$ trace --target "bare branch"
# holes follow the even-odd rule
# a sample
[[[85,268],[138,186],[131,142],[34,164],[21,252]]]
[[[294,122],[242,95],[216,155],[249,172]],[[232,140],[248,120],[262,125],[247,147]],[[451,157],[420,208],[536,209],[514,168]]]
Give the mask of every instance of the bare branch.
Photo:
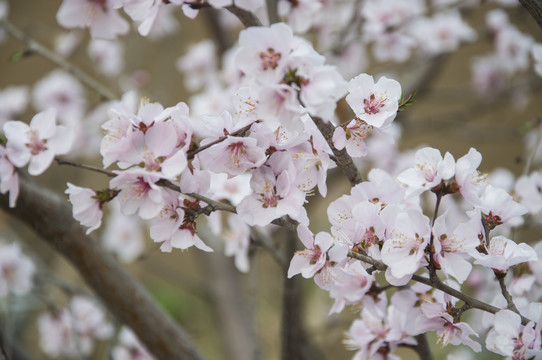
[[[109,177],[115,177],[116,175],[115,173],[103,169],[88,165],[75,162],[64,159],[58,156],[55,156],[54,160],[60,165],[66,165],[80,168],[92,171],[103,174]]]
[[[54,63],[56,65],[74,76],[80,80],[84,84],[91,89],[95,91],[103,98],[111,101],[119,98],[117,95],[101,84],[77,67],[67,61],[57,54],[48,49],[44,46],[33,39],[6,19],[2,19],[0,22],[0,27],[4,28],[8,33],[26,44],[31,52],[35,52]]]
[[[414,274],[411,280],[422,283],[444,292],[463,301],[471,307],[494,314],[502,310],[501,309],[476,299],[457,290],[445,284],[437,278],[432,279]],[[372,265],[377,270],[382,271],[386,271],[387,267],[383,262],[374,259],[368,256],[351,251],[349,251],[348,256]],[[522,324],[526,325],[530,320],[526,318],[517,312],[521,316]]]
[[[525,8],[536,21],[541,28],[542,28],[542,0],[519,0],[520,4]]]
[[[72,218],[71,209],[63,198],[40,187],[31,180],[20,177],[20,193],[16,208],[9,208],[8,195],[0,195],[0,207],[9,214],[24,222],[46,242],[57,249],[74,266],[111,312],[121,321],[132,328],[151,353],[160,359],[203,359],[185,331],[176,325],[156,303],[142,286],[133,278],[107,253],[99,245],[94,239],[86,235],[83,228]]]
[[[501,292],[503,296],[506,300],[508,309],[509,309],[519,314],[520,314],[519,311],[514,303],[511,295],[508,291],[504,280],[505,280],[506,273],[502,273],[497,271],[494,271],[497,280],[498,280],[501,290]]]
[[[421,360],[433,360],[433,356],[427,339],[427,335],[424,333],[425,334],[420,334],[415,337],[418,343],[417,345],[412,348],[418,353],[418,354]]]
[[[255,14],[249,11],[240,8],[234,5],[231,5],[224,8],[226,9],[236,16],[242,23],[245,27],[258,26],[262,26],[262,24]]]

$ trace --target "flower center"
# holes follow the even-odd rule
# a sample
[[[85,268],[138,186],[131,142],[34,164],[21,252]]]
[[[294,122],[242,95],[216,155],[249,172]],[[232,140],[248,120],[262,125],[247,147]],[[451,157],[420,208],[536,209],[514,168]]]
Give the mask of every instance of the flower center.
[[[376,97],[375,94],[371,94],[369,98],[370,99],[364,99],[364,109],[367,114],[371,114],[371,115],[379,113],[381,109],[385,106],[385,102],[387,101],[387,97]]]
[[[263,70],[268,70],[277,68],[278,64],[281,58],[281,53],[275,52],[274,48],[268,48],[267,51],[262,51],[259,55],[260,57]]]
[[[31,131],[30,138],[30,142],[26,145],[30,150],[32,155],[36,155],[43,151],[47,150],[46,144],[47,140],[41,140],[38,136],[34,131]]]

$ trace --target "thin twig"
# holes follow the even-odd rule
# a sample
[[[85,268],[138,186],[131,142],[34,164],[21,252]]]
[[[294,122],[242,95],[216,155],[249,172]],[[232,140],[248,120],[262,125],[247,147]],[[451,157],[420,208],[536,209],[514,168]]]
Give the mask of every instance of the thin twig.
[[[540,0],[519,0],[520,4],[525,8],[536,21],[541,28],[542,28],[542,1]]]
[[[542,118],[538,118],[536,121],[537,125],[534,130],[537,134],[536,139],[534,146],[529,155],[527,159],[523,173],[524,177],[528,175],[530,171],[535,158],[541,143],[542,139],[542,131],[541,126]]]
[[[56,65],[74,76],[80,80],[84,84],[98,93],[103,98],[111,101],[119,98],[120,97],[98,82],[79,68],[68,62],[60,56],[36,41],[6,19],[2,19],[0,22],[0,27],[4,28],[8,33],[26,44],[31,52],[35,52],[54,63]]]
[[[187,159],[190,160],[194,158],[196,154],[205,150],[223,141],[229,137],[232,136],[236,136],[240,135],[241,136],[249,130],[254,123],[258,123],[261,121],[259,120],[256,121],[245,126],[231,133],[218,138],[218,139],[202,146],[192,151],[188,151],[187,155]]]
[[[103,169],[89,165],[79,163],[67,160],[62,158],[58,156],[55,156],[55,161],[60,165],[66,165],[70,166],[84,169],[103,174],[109,177],[116,177],[116,175],[114,172]]]
[[[470,305],[471,307],[494,314],[502,310],[501,309],[476,299],[457,290],[445,284],[437,278],[433,279],[414,274],[412,280],[432,287],[459,299]],[[348,256],[362,261],[372,265],[379,271],[386,271],[387,267],[385,264],[368,256],[351,251],[349,251]],[[530,320],[526,318],[517,312],[520,315],[523,325],[526,325]]]
[[[507,300],[507,308],[519,314],[519,311],[514,303],[511,295],[507,289],[505,282],[505,279],[506,273],[502,273],[500,272],[494,271],[496,277],[499,283],[503,297]]]

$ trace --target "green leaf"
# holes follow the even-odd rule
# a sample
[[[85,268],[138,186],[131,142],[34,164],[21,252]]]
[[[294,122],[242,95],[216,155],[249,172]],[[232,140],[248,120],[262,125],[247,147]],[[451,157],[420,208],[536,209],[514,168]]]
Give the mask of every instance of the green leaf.
[[[398,111],[403,111],[410,106],[415,103],[415,99],[414,101],[413,99],[417,92],[417,90],[414,90],[405,100],[402,93],[399,102],[399,106]]]

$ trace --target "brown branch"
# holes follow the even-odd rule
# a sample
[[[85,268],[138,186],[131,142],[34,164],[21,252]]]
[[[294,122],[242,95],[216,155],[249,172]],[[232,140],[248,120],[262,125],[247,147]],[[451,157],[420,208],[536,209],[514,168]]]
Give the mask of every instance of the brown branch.
[[[258,26],[262,26],[261,22],[255,14],[249,11],[240,8],[234,5],[232,5],[225,7],[225,8],[237,17],[245,27]]]
[[[420,334],[416,336],[415,337],[418,343],[417,345],[412,348],[418,353],[420,359],[423,360],[433,360],[433,354],[432,354],[430,346],[428,342],[426,334]]]
[[[326,122],[322,119],[318,117],[312,117],[314,122],[326,140],[332,151],[335,157],[336,164],[345,174],[349,180],[352,186],[354,186],[364,181],[362,176],[358,170],[352,159],[348,154],[345,148],[341,150],[336,149],[333,143],[332,139],[335,128],[333,124],[329,122]]]
[[[520,3],[529,13],[536,21],[541,28],[542,28],[542,0],[519,0]]]
[[[0,207],[9,214],[23,222],[42,238],[46,242],[55,248],[74,266],[89,285],[101,299],[106,307],[122,322],[132,328],[151,353],[160,359],[203,359],[185,331],[176,325],[156,303],[142,286],[115,261],[112,256],[105,252],[93,238],[85,235],[85,231],[72,217],[72,210],[63,198],[40,187],[31,180],[21,177],[20,182],[20,192],[16,208],[10,209],[7,195],[0,196]]]
[[[221,137],[216,140],[211,142],[196,149],[192,151],[188,151],[187,155],[187,159],[189,160],[193,159],[195,155],[211,147],[216,144],[220,143],[226,139],[230,136],[236,136],[240,135],[241,137],[245,133],[251,128],[252,124],[261,122],[258,120],[245,126],[235,131],[230,134],[225,135]]]
[[[301,354],[302,334],[301,301],[301,296],[300,281],[299,277],[287,278],[285,276],[283,282],[282,306],[281,343],[281,360],[300,360]],[[289,231],[285,236],[286,240],[284,251],[284,256],[288,259],[292,258],[297,248],[297,235]],[[287,274],[289,262],[286,262],[283,271],[285,275]]]
[[[68,62],[60,56],[36,41],[6,19],[2,19],[0,22],[0,27],[4,28],[9,34],[26,44],[31,52],[35,52],[54,63],[56,65],[77,78],[84,84],[91,89],[95,91],[103,98],[111,101],[119,98],[117,95],[88,75],[79,68]]]
[[[457,290],[445,284],[437,278],[432,279],[414,274],[412,280],[432,287],[450,295],[464,302],[473,308],[485,311],[494,314],[502,310],[501,309],[476,299]],[[374,259],[370,257],[353,251],[349,251],[348,256],[362,261],[372,265],[377,270],[382,271],[386,271],[387,267],[383,262]],[[530,320],[526,318],[517,312],[520,316],[523,325],[526,325]]]
[[[501,292],[503,296],[507,302],[507,308],[519,314],[519,311],[514,303],[511,295],[507,289],[506,285],[504,280],[505,280],[506,273],[502,273],[497,271],[494,271],[497,280],[498,280],[501,290]]]
[[[268,17],[269,24],[273,24],[279,22],[280,20],[278,13],[278,0],[266,0],[266,6]]]
[[[70,166],[84,169],[103,174],[109,177],[116,177],[116,173],[92,166],[71,161],[62,158],[58,156],[55,156],[54,160],[60,165],[66,165]]]

